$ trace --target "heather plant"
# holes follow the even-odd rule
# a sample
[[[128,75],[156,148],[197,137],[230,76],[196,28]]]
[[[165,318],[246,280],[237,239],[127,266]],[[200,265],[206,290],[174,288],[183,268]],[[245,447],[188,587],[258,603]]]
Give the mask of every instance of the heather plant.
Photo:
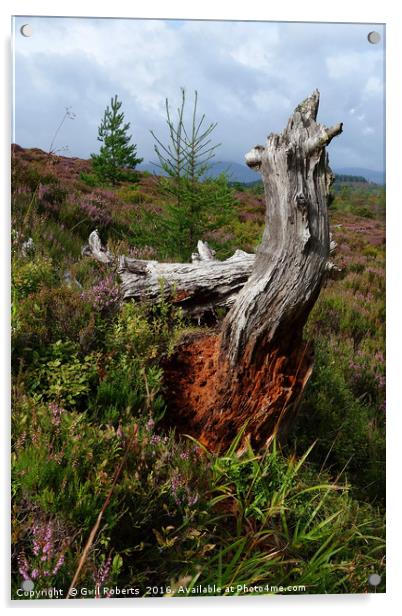
[[[26,297],[30,294],[36,292],[42,288],[49,287],[56,283],[57,277],[51,259],[45,256],[37,255],[32,259],[28,258],[16,259],[12,260],[12,283],[14,291],[19,300]]]
[[[183,327],[183,320],[181,311],[171,307],[161,296],[158,302],[150,308],[133,303],[127,303],[123,305],[113,325],[106,335],[106,345],[107,357],[102,366],[103,377],[98,386],[92,407],[99,420],[107,418],[114,423],[125,411],[137,417],[140,422],[145,421],[144,408],[152,409],[153,420],[161,420],[165,410],[165,402],[161,394],[162,386],[163,372],[159,365],[162,357],[171,354]]]
[[[345,473],[359,498],[385,502],[385,473],[384,406],[379,393],[370,399],[367,394],[367,388],[361,396],[356,395],[356,374],[353,370],[353,352],[349,354],[335,338],[326,341],[323,337],[315,342],[315,368],[299,412],[298,422],[294,430],[298,451],[303,450],[312,439],[316,439],[317,443],[312,457],[319,465],[327,465],[335,475],[345,469]]]
[[[81,294],[82,299],[89,302],[95,311],[103,313],[112,311],[114,309],[118,306],[120,297],[119,288],[114,279],[113,275],[109,274],[99,282]]]
[[[124,426],[99,425],[83,413],[68,411],[55,402],[44,404],[26,397],[16,400],[13,430],[13,498],[15,505],[14,525],[16,566],[17,572],[20,564],[17,556],[24,553],[27,559],[26,566],[19,572],[20,580],[37,568],[36,556],[26,538],[29,526],[24,513],[29,502],[32,512],[41,512],[41,517],[47,520],[57,519],[59,524],[70,529],[68,546],[65,546],[69,577],[57,580],[58,586],[67,589],[84,542],[95,521],[111,484],[113,473],[132,437],[132,424],[128,417]],[[149,416],[138,431],[120,480],[115,488],[112,501],[105,511],[102,529],[94,544],[80,583],[92,580],[100,587],[106,580],[111,568],[121,573],[119,584],[124,584],[133,575],[148,582],[152,576],[168,578],[170,569],[177,572],[181,565],[180,544],[193,543],[193,537],[188,537],[192,523],[198,514],[202,475],[193,476],[194,465],[198,458],[197,447],[177,444],[173,435],[161,436],[154,433],[155,421]],[[64,553],[59,542],[57,550],[52,548],[52,561],[43,565],[56,569],[59,562],[61,574],[66,572],[60,560]],[[172,523],[176,529],[175,539],[171,542]],[[110,564],[111,548],[115,554]],[[107,547],[108,556],[102,558]],[[32,417],[27,425],[27,416]]]
[[[65,529],[61,527],[55,520],[49,519],[49,521],[37,519],[25,533],[24,544],[27,544],[20,549],[17,558],[18,573],[24,581],[34,582],[34,586],[37,592],[59,584],[60,580],[59,572],[65,566],[65,554],[69,545],[69,540]]]
[[[20,396],[15,401],[16,414],[13,420],[13,451],[12,462],[13,484],[13,497],[16,503],[30,503],[33,510],[39,509],[44,516],[55,517],[74,528],[76,532],[86,532],[94,522],[108,488],[115,464],[121,453],[121,440],[113,427],[107,426],[101,429],[90,421],[85,412],[64,408],[58,401],[44,402],[26,395]],[[113,504],[108,511],[111,520],[117,513]],[[24,519],[23,511],[21,524]]]
[[[106,227],[111,224],[112,218],[112,207],[117,204],[119,200],[114,192],[105,189],[95,188],[92,192],[81,194],[77,193],[75,196],[76,201],[81,211],[87,218],[90,223],[95,226]]]
[[[58,287],[44,287],[35,293],[13,302],[12,325],[12,336],[13,366],[17,369],[21,361],[31,363],[33,359],[33,352],[41,353],[49,345],[55,343],[59,340],[70,341],[78,344],[84,353],[92,349],[98,344],[100,334],[97,328],[97,314],[93,312],[91,304],[81,297],[81,291],[77,288],[62,285]]]

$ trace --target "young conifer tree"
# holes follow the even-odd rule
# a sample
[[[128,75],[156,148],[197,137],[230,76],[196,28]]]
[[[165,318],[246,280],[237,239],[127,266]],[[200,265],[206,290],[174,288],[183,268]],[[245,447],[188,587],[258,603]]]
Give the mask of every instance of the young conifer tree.
[[[120,180],[128,177],[126,169],[134,169],[136,165],[142,162],[143,158],[137,158],[136,145],[130,143],[132,137],[128,133],[130,127],[130,123],[124,123],[124,114],[121,110],[122,103],[115,94],[111,99],[110,107],[106,107],[103,119],[98,129],[98,140],[103,144],[100,148],[99,154],[91,154],[92,162],[94,171],[100,180],[110,182],[114,185]]]
[[[181,103],[177,110],[176,119],[172,115],[167,98],[165,102],[168,133],[167,141],[163,142],[154,132],[150,131],[155,140],[154,150],[159,160],[159,167],[165,175],[160,177],[160,188],[169,200],[164,219],[160,221],[163,227],[163,239],[166,249],[166,256],[175,256],[187,260],[194,250],[198,239],[205,238],[207,233],[223,225],[233,211],[234,199],[233,192],[229,187],[226,179],[223,175],[218,178],[208,177],[215,151],[222,144],[212,144],[211,135],[218,124],[206,122],[205,114],[198,115],[198,94],[195,90],[192,112],[186,119],[186,98],[185,89],[181,87]]]

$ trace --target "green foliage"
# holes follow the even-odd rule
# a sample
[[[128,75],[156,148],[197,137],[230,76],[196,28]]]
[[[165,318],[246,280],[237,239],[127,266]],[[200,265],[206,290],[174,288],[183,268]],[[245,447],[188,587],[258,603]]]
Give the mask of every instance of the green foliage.
[[[298,460],[294,458],[286,459],[275,445],[262,455],[255,454],[250,447],[241,457],[236,453],[241,433],[226,453],[219,456],[210,456],[211,474],[208,507],[217,513],[210,522],[217,530],[206,539],[212,543],[212,551],[182,572],[182,579],[173,584],[177,596],[190,593],[195,584],[220,586],[221,592],[210,591],[206,594],[244,594],[243,586],[260,585],[266,593],[279,592],[274,588],[305,586],[305,591],[314,593],[357,592],[367,589],[367,570],[376,563],[377,553],[384,549],[383,523],[380,515],[369,507],[360,507],[349,496],[347,486],[330,482],[324,473],[317,475],[315,469],[305,463],[311,449]],[[188,591],[178,591],[184,582]],[[211,529],[208,515],[205,528]]]
[[[91,385],[97,374],[97,357],[94,353],[81,358],[78,354],[78,347],[69,341],[64,342],[60,340],[49,346],[42,354],[35,353],[33,363],[28,382],[29,391],[40,400],[53,400],[70,407],[76,406],[90,391]]]
[[[335,183],[368,183],[367,179],[365,177],[356,175],[338,174],[338,172],[335,176]]]
[[[158,364],[162,357],[172,353],[183,326],[181,311],[173,308],[162,298],[149,310],[134,303],[128,303],[123,306],[113,326],[106,336],[107,359],[102,368],[104,375],[98,386],[94,401],[91,405],[92,411],[99,419],[115,422],[125,412],[144,422],[147,418],[143,408],[152,409],[153,421],[159,421],[165,412],[165,403],[161,394],[163,372]]]
[[[92,187],[96,187],[98,183],[98,179],[95,174],[87,173],[83,172],[80,172],[80,179],[88,186]]]
[[[166,145],[151,131],[156,143],[154,148],[159,160],[160,167],[167,177],[160,176],[160,191],[168,198],[168,206],[159,222],[163,240],[163,244],[160,248],[163,257],[179,257],[184,260],[188,260],[195,248],[197,241],[206,235],[210,231],[226,224],[233,215],[234,198],[233,191],[229,186],[224,173],[217,179],[204,177],[210,167],[210,162],[220,144],[211,145],[210,137],[217,125],[212,123],[204,127],[205,114],[199,119],[197,115],[198,95],[196,91],[195,94],[190,126],[187,126],[185,115],[185,89],[181,88],[182,97],[176,121],[172,118],[167,98],[166,102],[166,112],[169,138]],[[149,216],[146,209],[143,213],[145,226],[147,225]],[[134,243],[138,238],[138,232],[133,238]],[[144,238],[144,243],[149,240]]]
[[[183,187],[182,194],[183,199],[179,204],[169,203],[158,217],[153,211],[144,204],[131,228],[132,234],[130,239],[133,245],[137,247],[152,245],[156,248],[160,259],[169,259],[183,261],[189,261],[192,253],[196,247],[198,239],[211,237],[216,229],[229,225],[234,218],[234,198],[233,191],[228,186],[225,175],[214,179],[207,179],[202,182],[188,190]],[[167,178],[161,178],[161,187],[169,186],[171,180]],[[219,249],[224,247],[223,241],[215,244],[212,238],[211,245]]]
[[[29,398],[24,398],[16,404],[16,415],[13,420],[14,424],[13,485],[14,499],[18,497],[31,504],[34,510],[38,507],[46,514],[79,526],[80,532],[87,532],[95,520],[106,493],[109,474],[113,473],[114,467],[121,454],[121,442],[113,429],[100,430],[89,422],[85,413],[76,413],[54,405],[35,402]],[[108,513],[110,522],[117,515],[113,504]]]
[[[56,283],[57,279],[52,262],[50,258],[38,255],[32,259],[13,260],[12,265],[12,272],[11,277],[15,296],[20,300],[46,286],[50,287]]]
[[[298,449],[302,450],[314,439],[318,440],[312,458],[320,465],[327,465],[335,475],[344,470],[351,482],[355,493],[362,499],[385,501],[385,462],[384,411],[377,403],[382,396],[378,389],[376,372],[370,376],[367,367],[361,371],[362,377],[356,378],[356,370],[353,364],[353,346],[342,345],[334,339],[320,339],[316,342],[314,371],[299,413],[296,434]]]
[[[371,219],[384,219],[385,215],[385,188],[379,185],[363,182],[356,177],[352,180],[348,180],[348,183],[339,182],[335,181],[332,190],[332,198],[331,209],[336,211],[350,213],[360,217]]]
[[[120,111],[122,104],[115,95],[111,100],[110,107],[107,106],[101,123],[98,130],[98,139],[102,144],[99,154],[91,154],[93,168],[96,175],[102,181],[110,182],[114,185],[120,180],[132,177],[132,173],[130,174],[127,170],[134,169],[143,159],[136,157],[136,145],[130,144],[131,136],[127,134],[130,127],[130,123],[124,123],[124,113]]]
[[[227,584],[227,594],[245,594],[237,585],[269,584],[268,592],[279,593],[278,586],[304,584],[310,593],[369,592],[368,574],[378,571],[383,578],[379,591],[384,591],[384,522],[382,513],[385,482],[384,265],[382,189],[363,184],[341,193],[337,188],[331,216],[343,274],[337,281],[328,280],[309,319],[306,336],[315,341],[315,364],[295,428],[283,451],[274,443],[264,452],[238,451],[240,434],[226,453],[210,454],[197,442],[163,430],[168,392],[164,390],[163,359],[171,356],[188,324],[163,290],[154,306],[114,301],[115,279],[104,266],[81,256],[81,248],[101,208],[106,216],[101,238],[116,255],[130,253],[138,258],[187,259],[196,246],[189,241],[189,222],[195,239],[207,239],[222,259],[238,248],[253,251],[259,240],[264,220],[263,185],[228,185],[224,176],[215,180],[199,176],[194,185],[181,175],[179,208],[174,175],[152,180],[142,173],[139,185],[125,183],[108,191],[95,186],[99,179],[76,160],[73,175],[56,156],[50,169],[49,158],[38,150],[26,150],[13,160],[12,311],[13,370],[12,375],[12,591],[15,598],[26,570],[38,589],[68,588],[89,535],[113,482],[113,476],[128,446],[128,456],[82,571],[80,587],[140,587],[140,594],[191,595],[197,584]],[[36,548],[43,529],[52,534],[52,547],[46,554]],[[183,110],[181,146],[192,143],[192,119],[188,128]],[[22,242],[32,236],[36,249],[29,258],[23,255]],[[356,218],[359,208],[367,208],[376,218]],[[170,118],[176,143],[178,124]],[[147,593],[146,585],[159,587]]]

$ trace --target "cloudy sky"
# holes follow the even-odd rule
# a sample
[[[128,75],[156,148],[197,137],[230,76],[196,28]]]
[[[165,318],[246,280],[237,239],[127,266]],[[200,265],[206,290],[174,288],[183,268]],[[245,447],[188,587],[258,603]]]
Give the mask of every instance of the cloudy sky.
[[[214,132],[215,141],[222,143],[215,160],[243,162],[245,153],[256,143],[263,143],[268,133],[281,131],[294,107],[317,87],[321,94],[319,121],[329,125],[343,120],[345,132],[330,145],[330,159],[333,167],[361,167],[380,171],[384,169],[384,29],[379,25],[188,21],[17,17],[15,21],[14,50],[14,141],[24,147],[48,148],[66,107],[71,107],[77,118],[65,121],[57,137],[54,148],[68,147],[67,155],[86,157],[98,150],[97,129],[111,96],[118,93],[140,155],[146,162],[155,160],[151,129],[164,140],[166,134],[165,97],[175,110],[180,100],[180,87],[185,87],[190,110],[194,90],[198,91],[200,108],[208,121],[219,123]],[[366,40],[371,29],[381,33],[381,42],[375,46]],[[18,29],[28,22],[32,27],[32,38],[23,37]]]

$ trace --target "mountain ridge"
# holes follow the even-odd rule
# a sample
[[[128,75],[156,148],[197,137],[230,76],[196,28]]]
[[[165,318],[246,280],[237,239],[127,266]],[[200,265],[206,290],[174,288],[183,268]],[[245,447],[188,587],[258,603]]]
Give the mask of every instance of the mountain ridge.
[[[204,177],[216,177],[222,173],[227,173],[230,181],[235,181],[245,183],[251,183],[260,180],[258,172],[253,171],[244,164],[241,164],[234,161],[216,161],[210,165],[211,167]],[[379,184],[385,184],[385,172],[356,167],[345,167],[343,168],[333,168],[334,174],[358,176],[364,177],[367,181]],[[161,175],[161,168],[155,163],[150,162],[145,164],[141,164],[137,170],[144,170]]]

